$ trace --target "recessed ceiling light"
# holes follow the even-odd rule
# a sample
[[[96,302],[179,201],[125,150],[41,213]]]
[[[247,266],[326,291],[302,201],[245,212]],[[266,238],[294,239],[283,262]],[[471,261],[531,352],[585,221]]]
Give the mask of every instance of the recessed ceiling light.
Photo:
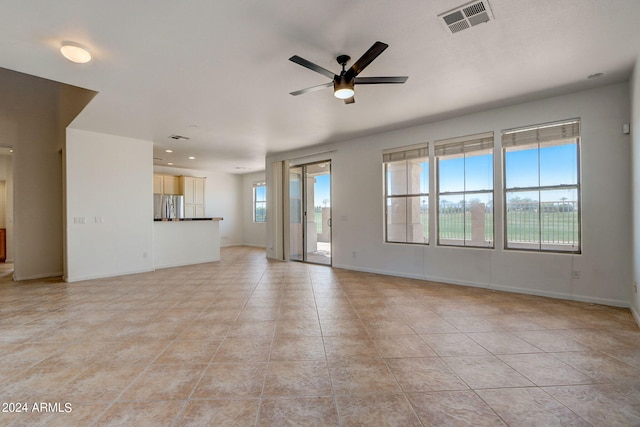
[[[197,158],[193,156],[189,156],[188,159],[190,160],[194,160]]]
[[[604,73],[600,72],[599,73],[595,73],[588,76],[587,78],[590,79],[596,79],[601,77],[604,76]]]
[[[165,152],[168,153],[173,153],[173,150],[169,149],[166,149]]]
[[[171,166],[171,165],[175,164],[172,162],[168,162],[167,164]]]
[[[61,44],[60,51],[65,58],[72,62],[77,63],[88,63],[91,59],[91,55],[87,48],[77,43],[66,41]]]
[[[13,149],[9,149],[9,152],[12,153],[13,153]]]

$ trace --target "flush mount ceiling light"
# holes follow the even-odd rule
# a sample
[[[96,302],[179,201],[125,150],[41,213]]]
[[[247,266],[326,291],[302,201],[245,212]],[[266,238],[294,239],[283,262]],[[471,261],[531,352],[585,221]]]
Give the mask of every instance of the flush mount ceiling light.
[[[61,44],[60,51],[65,58],[72,62],[77,63],[88,63],[91,59],[91,55],[87,48],[77,43],[66,41]]]
[[[595,73],[588,76],[587,78],[591,80],[596,79],[597,79],[604,76],[604,73],[600,72],[596,73]]]

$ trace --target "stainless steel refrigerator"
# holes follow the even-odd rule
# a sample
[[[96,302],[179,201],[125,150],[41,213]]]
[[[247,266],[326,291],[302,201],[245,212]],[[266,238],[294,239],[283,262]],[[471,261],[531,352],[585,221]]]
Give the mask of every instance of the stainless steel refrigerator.
[[[184,196],[180,195],[166,195],[154,194],[154,219],[177,219],[184,218]]]

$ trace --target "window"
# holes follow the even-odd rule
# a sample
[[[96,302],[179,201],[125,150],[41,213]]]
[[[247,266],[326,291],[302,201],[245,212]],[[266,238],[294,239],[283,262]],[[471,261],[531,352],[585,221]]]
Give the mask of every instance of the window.
[[[429,224],[429,169],[428,146],[427,143],[383,151],[383,157],[385,180],[385,213],[386,219],[385,242],[427,244],[429,240],[428,228]]]
[[[580,253],[580,204],[579,155],[580,121],[575,119],[566,121],[518,129],[506,130],[502,132],[502,146],[504,151],[505,185],[505,248]]]
[[[437,161],[438,189],[438,244],[445,245],[479,247],[494,247],[493,218],[493,132],[489,132],[470,136],[439,141],[435,143],[435,156]]]
[[[254,222],[266,222],[266,183],[262,181],[263,182],[253,182],[253,202]]]

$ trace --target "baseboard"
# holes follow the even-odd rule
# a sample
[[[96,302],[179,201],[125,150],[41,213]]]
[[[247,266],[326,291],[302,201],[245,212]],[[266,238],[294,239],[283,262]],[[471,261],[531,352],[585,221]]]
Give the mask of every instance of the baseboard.
[[[348,265],[344,265],[334,264],[333,267],[388,276],[400,277],[435,282],[454,285],[465,286],[515,293],[538,296],[589,303],[618,307],[629,308],[630,304],[626,301],[611,299],[569,294],[560,292],[556,292],[527,288],[520,288],[489,283],[485,283],[457,280],[453,280],[449,278],[419,275],[420,274],[407,274],[402,272],[388,271],[356,267]],[[637,311],[634,315],[640,326],[639,318]]]
[[[230,247],[243,246],[247,246],[241,243],[225,243],[220,245],[221,249],[223,247]]]
[[[404,272],[399,272],[382,270],[365,268],[356,266],[336,264],[335,263],[331,265],[334,268],[338,268],[355,271],[377,274],[388,276],[408,278],[422,280],[431,280],[426,278],[422,275],[416,275],[408,274]]]
[[[62,277],[63,281],[70,283],[90,280],[103,279],[122,276],[152,272],[155,270],[153,268],[147,269],[135,270],[110,274],[84,276],[70,277],[66,276]]]
[[[496,285],[492,285],[487,288],[506,292],[517,293],[567,300],[587,303],[611,306],[625,308],[630,308],[629,302],[620,300],[604,298],[600,298],[580,295],[570,294],[558,292],[546,291],[528,288],[519,288],[507,286]]]
[[[630,309],[633,316],[638,326],[639,328],[640,326],[640,314],[634,305],[631,305]]]
[[[28,280],[45,279],[57,277],[62,277],[64,273],[60,272],[46,274],[42,274],[27,276],[16,276],[15,273],[15,269],[14,272],[13,281],[24,281]]]
[[[220,257],[216,257],[218,258],[214,258],[195,260],[186,264],[184,263],[172,263],[160,265],[156,265],[154,266],[154,270],[164,269],[178,267],[193,265],[209,263],[217,262],[220,261]]]

